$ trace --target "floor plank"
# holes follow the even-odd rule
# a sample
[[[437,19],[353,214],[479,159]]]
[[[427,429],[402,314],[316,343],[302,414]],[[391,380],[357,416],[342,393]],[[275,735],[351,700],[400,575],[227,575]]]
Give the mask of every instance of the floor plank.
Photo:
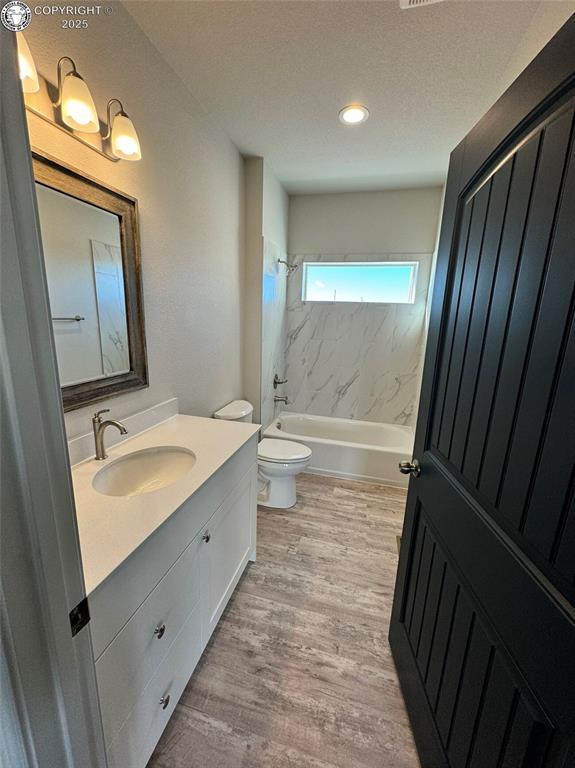
[[[406,493],[401,489],[304,474],[298,478],[298,503],[291,511],[260,509],[258,517],[258,562],[249,566],[232,598],[149,763],[148,768],[418,768],[419,763],[386,638],[397,563],[397,536],[401,530]]]

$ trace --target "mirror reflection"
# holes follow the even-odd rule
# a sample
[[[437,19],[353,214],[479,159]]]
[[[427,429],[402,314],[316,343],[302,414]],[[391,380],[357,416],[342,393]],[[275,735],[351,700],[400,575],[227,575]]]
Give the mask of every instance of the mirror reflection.
[[[61,382],[63,386],[114,376],[130,370],[130,362],[124,276],[122,257],[120,220],[117,215],[38,183],[36,188],[58,364]]]

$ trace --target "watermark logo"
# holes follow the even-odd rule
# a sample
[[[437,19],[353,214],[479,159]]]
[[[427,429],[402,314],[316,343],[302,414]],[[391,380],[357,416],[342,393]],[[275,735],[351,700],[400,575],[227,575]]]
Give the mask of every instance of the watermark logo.
[[[31,9],[28,5],[20,0],[13,0],[4,5],[0,13],[0,19],[4,27],[12,31],[18,32],[23,30],[30,24],[32,17]]]

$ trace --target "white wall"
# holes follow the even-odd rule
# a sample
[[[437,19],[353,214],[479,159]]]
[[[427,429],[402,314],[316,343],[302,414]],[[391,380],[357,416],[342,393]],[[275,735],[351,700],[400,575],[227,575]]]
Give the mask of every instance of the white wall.
[[[282,377],[284,364],[286,287],[286,270],[277,263],[278,258],[287,259],[288,195],[262,157],[248,157],[244,159],[245,193],[246,273],[244,300],[245,306],[244,375],[243,379],[245,396],[254,405],[254,420],[267,425],[273,420],[273,376],[275,371]]]
[[[359,254],[392,253],[433,253],[442,188],[430,188],[333,194],[299,195],[290,196],[288,250],[290,254],[333,254],[355,253]]]
[[[285,356],[287,318],[286,312],[287,292],[287,272],[285,266],[279,263],[278,259],[287,260],[285,246],[281,247],[271,240],[264,237],[262,300],[261,387],[261,406],[260,421],[265,428],[272,422],[277,409],[273,396],[285,394],[285,387],[280,385],[275,390],[273,384],[275,374],[281,379],[285,378],[286,361]]]
[[[274,403],[274,395],[285,395],[284,387],[273,388],[273,380],[276,373],[282,380],[285,375],[286,310],[287,292],[287,271],[284,265],[278,264],[278,259],[287,260],[287,244],[289,199],[287,194],[272,172],[268,165],[264,163],[264,191],[263,224],[264,243],[263,254],[262,317],[261,411],[260,416],[261,422],[265,428],[272,422],[277,409]]]
[[[114,3],[111,16],[90,17],[89,31],[62,31],[58,17],[35,17],[25,33],[40,72],[54,81],[57,60],[64,55],[72,56],[91,89],[100,115],[104,116],[107,100],[120,97],[138,129],[144,159],[137,163],[109,162],[34,116],[29,117],[31,144],[36,147],[139,200],[144,292],[150,388],[101,402],[120,418],[175,395],[183,412],[206,415],[230,400],[242,396],[241,361],[243,264],[243,162],[235,146],[212,122],[119,3]],[[93,406],[65,415],[69,437],[87,432]]]
[[[261,380],[262,314],[263,244],[263,212],[264,162],[262,157],[244,157],[245,245],[244,325],[244,335],[242,340],[243,358],[243,390],[245,398],[253,405],[254,411],[253,417],[255,422],[260,423]]]
[[[264,201],[263,210],[263,236],[272,241],[287,254],[289,199],[287,193],[274,174],[268,164],[264,161],[263,170],[263,197]]]
[[[426,303],[442,193],[441,188],[377,192],[292,196],[289,210],[289,251],[292,262],[346,260],[409,260],[411,255],[420,262],[415,304],[411,305],[325,304],[301,302],[301,268],[290,278],[288,284],[286,358],[287,391],[291,401],[290,410],[332,416],[412,425],[415,420],[425,333]]]

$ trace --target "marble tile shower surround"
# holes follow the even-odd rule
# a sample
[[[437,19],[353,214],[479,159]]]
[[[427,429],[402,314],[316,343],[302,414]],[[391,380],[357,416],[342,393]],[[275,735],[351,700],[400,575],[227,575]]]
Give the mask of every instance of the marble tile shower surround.
[[[432,253],[421,254],[336,255],[331,254],[290,256],[290,262],[299,264],[300,268],[288,278],[287,299],[287,322],[285,351],[287,386],[290,402],[287,411],[414,426],[419,376],[424,349],[425,317]],[[318,303],[301,301],[302,262],[307,261],[415,261],[419,262],[415,303],[409,304]]]
[[[278,259],[287,260],[286,253],[271,240],[264,238],[263,280],[262,295],[262,333],[261,396],[261,423],[265,428],[272,422],[275,415],[273,398],[275,394],[286,395],[286,385],[274,391],[273,384],[274,373],[285,379],[285,351],[286,329],[287,270],[284,265],[278,264]]]

